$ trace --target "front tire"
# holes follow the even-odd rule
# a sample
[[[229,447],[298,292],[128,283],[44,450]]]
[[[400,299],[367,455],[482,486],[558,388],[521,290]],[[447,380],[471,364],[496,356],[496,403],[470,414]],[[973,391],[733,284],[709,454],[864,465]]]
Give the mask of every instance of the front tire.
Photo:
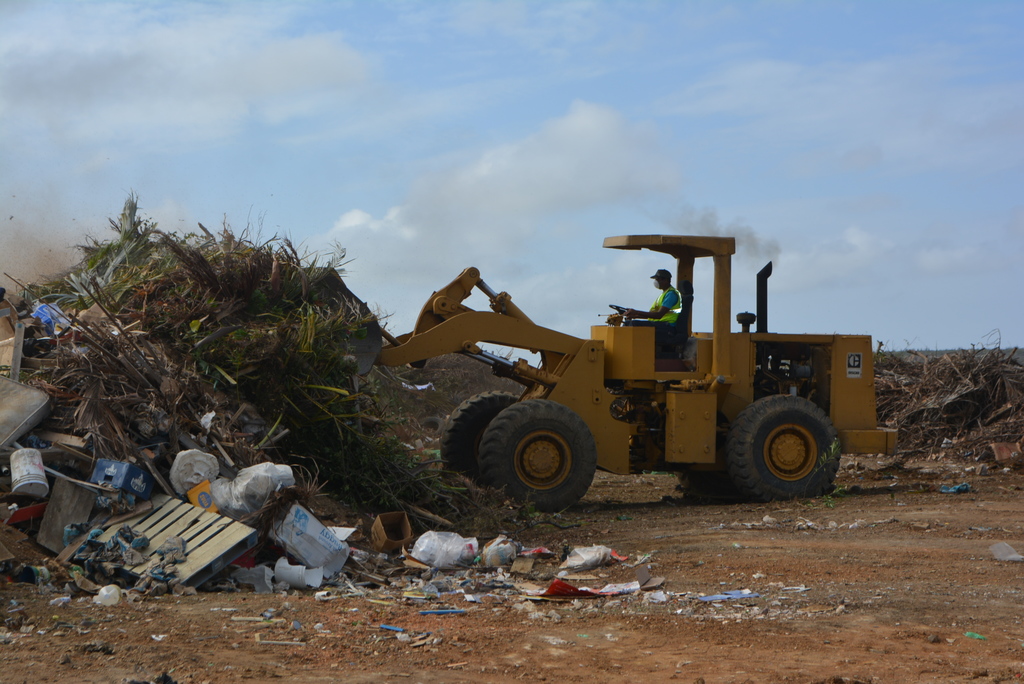
[[[484,433],[480,446],[480,466],[483,483],[496,488],[504,488],[507,494],[517,500],[532,503],[539,511],[552,512],[562,510],[578,502],[589,489],[596,471],[597,451],[593,435],[582,418],[568,407],[550,400],[532,399],[509,406],[494,419]]]
[[[441,439],[441,456],[450,469],[463,473],[471,479],[478,480],[480,475],[478,459],[481,439],[484,432],[493,419],[502,411],[517,402],[518,397],[510,393],[502,392],[485,392],[474,396],[460,404],[452,414],[445,427]]]
[[[839,465],[840,453],[838,434],[829,417],[816,405],[804,398],[785,395],[775,395],[758,400],[743,410],[731,425],[728,436],[726,458],[728,471],[733,482],[743,494],[760,501],[801,497],[816,497],[831,491]]]

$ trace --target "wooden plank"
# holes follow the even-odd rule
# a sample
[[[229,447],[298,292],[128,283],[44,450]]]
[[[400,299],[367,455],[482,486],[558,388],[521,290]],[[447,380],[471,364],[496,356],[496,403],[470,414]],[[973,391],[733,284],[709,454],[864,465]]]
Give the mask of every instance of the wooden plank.
[[[156,467],[154,463],[155,454],[149,449],[142,449],[139,453],[139,458],[143,463],[166,494],[172,496],[176,493],[173,488],[167,481]]]
[[[189,551],[187,538],[197,525],[202,526],[216,522],[210,518],[218,518],[223,516],[216,516],[188,503],[178,502],[180,506],[188,507],[192,511],[186,511],[186,515],[182,515],[171,525],[163,529],[154,536],[150,536],[150,558],[144,563],[130,569],[133,573],[142,574],[150,567],[162,562],[161,556],[155,553],[166,540],[172,536],[178,536],[186,540],[186,555]]]
[[[24,342],[25,330],[25,325],[19,321],[15,327],[14,343],[12,357],[10,364],[10,372],[9,376],[11,380],[19,381],[22,362],[22,347]]]
[[[13,360],[14,346],[14,340],[13,336],[7,339],[0,340],[0,367],[10,368]]]
[[[217,516],[220,520],[203,520],[204,525],[197,524],[193,529],[189,530],[189,536],[185,539],[190,548],[198,548],[203,545],[206,541],[228,529],[233,521],[229,518],[222,516]]]
[[[58,360],[54,358],[22,357],[21,361],[21,365],[26,368],[37,370],[42,369],[50,369],[58,367]]]
[[[141,516],[124,521],[136,532],[144,534],[152,540],[154,535],[159,534],[167,528],[177,523],[191,512],[186,508],[189,504],[181,505],[180,501],[172,500],[158,507],[154,510]],[[99,537],[99,541],[106,542],[115,535],[120,526],[111,526]]]
[[[147,556],[145,562],[126,569],[132,574],[138,575],[163,561],[157,551],[170,536],[177,536],[185,540],[185,561],[178,564],[178,575],[184,583],[195,586],[201,584],[226,565],[256,545],[257,537],[256,530],[249,526],[191,505],[164,497],[164,502],[152,513],[135,521],[127,521],[133,530],[150,537],[150,547],[141,553]],[[114,535],[115,529],[110,529],[110,537]]]
[[[192,572],[200,568],[207,563],[212,561],[219,555],[238,542],[242,541],[252,533],[252,529],[244,526],[240,527],[234,525],[224,527],[219,534],[213,536],[194,546],[190,551],[186,563],[181,564]]]
[[[37,542],[54,553],[60,553],[64,548],[63,536],[65,526],[74,523],[83,523],[88,521],[96,498],[96,492],[77,485],[69,480],[57,478],[36,539]]]
[[[256,530],[224,516],[211,513],[187,503],[162,495],[155,495],[153,499],[154,511],[124,521],[135,531],[147,535],[150,539],[150,547],[141,551],[146,558],[145,563],[126,569],[129,574],[138,576],[163,560],[156,552],[166,539],[174,534],[186,540],[186,560],[178,565],[179,578],[187,584],[194,586],[203,582],[247,550],[255,545],[258,537]],[[111,524],[100,538],[101,542],[109,540],[121,526]]]
[[[35,430],[33,433],[40,439],[48,442],[61,444],[79,449],[86,447],[86,439],[73,435],[51,431],[43,430]]]
[[[91,523],[91,529],[99,527],[118,529],[121,523],[134,518],[140,518],[153,508],[152,501],[141,501],[136,504],[135,508],[132,512],[124,513],[111,517],[102,515]],[[56,558],[57,563],[67,565],[71,558],[79,549],[89,536],[88,532],[77,538],[62,551]]]
[[[185,530],[196,522],[201,517],[192,511],[175,511],[176,515],[173,521],[168,524],[161,524],[148,529],[144,528],[136,531],[146,534],[149,538],[151,546],[155,549],[160,547],[169,537],[176,536],[180,536]],[[189,504],[184,504],[195,511],[202,512]]]

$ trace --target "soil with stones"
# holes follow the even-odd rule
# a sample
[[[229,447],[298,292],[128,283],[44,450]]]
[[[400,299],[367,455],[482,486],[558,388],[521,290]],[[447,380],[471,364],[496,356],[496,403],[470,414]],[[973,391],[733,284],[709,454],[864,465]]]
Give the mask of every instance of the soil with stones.
[[[40,594],[31,585],[8,583],[1,590],[6,628],[0,628],[0,682],[266,682],[284,679],[300,682],[694,682],[1004,682],[1024,679],[1023,563],[996,560],[988,547],[1002,541],[1024,552],[1022,474],[933,461],[896,467],[868,458],[843,461],[838,491],[826,498],[765,504],[718,503],[680,498],[673,476],[655,474],[625,477],[600,474],[584,501],[554,520],[566,529],[540,523],[515,535],[526,547],[609,546],[630,560],[588,572],[571,583],[592,588],[635,580],[634,563],[645,556],[653,574],[666,579],[660,591],[563,601],[531,601],[512,591],[477,586],[478,603],[456,592],[425,600],[392,588],[323,602],[310,591],[289,594],[205,593],[190,597],[164,597],[106,607],[75,598],[65,605],[50,604],[59,594]],[[546,587],[559,568],[539,561],[530,575],[512,578]],[[943,493],[940,488],[969,483],[968,493]],[[424,616],[420,611],[450,608],[465,612]],[[701,600],[732,591],[737,598]]]

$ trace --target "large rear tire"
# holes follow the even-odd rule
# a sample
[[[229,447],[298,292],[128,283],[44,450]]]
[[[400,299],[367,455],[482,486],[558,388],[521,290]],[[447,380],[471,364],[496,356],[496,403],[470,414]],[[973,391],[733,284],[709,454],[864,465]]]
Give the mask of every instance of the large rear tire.
[[[493,419],[503,410],[516,402],[518,397],[510,393],[492,391],[475,395],[458,406],[447,422],[441,437],[441,456],[450,469],[463,473],[471,479],[478,480],[480,473],[478,458],[481,439],[484,432]]]
[[[596,444],[587,424],[570,408],[551,400],[532,399],[509,406],[494,419],[484,433],[480,446],[480,464],[482,481],[487,485],[505,490],[508,495],[517,500],[532,503],[539,511],[548,512],[560,511],[578,502],[589,489],[596,471],[597,457]]]
[[[839,465],[840,453],[838,434],[829,417],[816,405],[804,398],[778,394],[758,400],[743,410],[731,425],[728,436],[726,458],[728,471],[733,482],[743,494],[760,501],[819,496],[831,491]]]

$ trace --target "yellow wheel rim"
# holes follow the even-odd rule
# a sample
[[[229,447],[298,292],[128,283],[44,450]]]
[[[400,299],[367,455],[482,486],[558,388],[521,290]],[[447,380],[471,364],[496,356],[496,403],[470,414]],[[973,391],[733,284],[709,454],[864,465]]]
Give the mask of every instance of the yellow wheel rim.
[[[572,458],[571,448],[566,440],[555,432],[547,431],[534,431],[519,442],[515,451],[514,462],[517,477],[534,489],[550,489],[562,483],[571,470]]]
[[[768,436],[764,444],[764,460],[771,473],[780,479],[788,481],[797,481],[805,477],[813,471],[817,460],[818,448],[816,440],[808,430],[798,425],[789,424],[775,428]]]

